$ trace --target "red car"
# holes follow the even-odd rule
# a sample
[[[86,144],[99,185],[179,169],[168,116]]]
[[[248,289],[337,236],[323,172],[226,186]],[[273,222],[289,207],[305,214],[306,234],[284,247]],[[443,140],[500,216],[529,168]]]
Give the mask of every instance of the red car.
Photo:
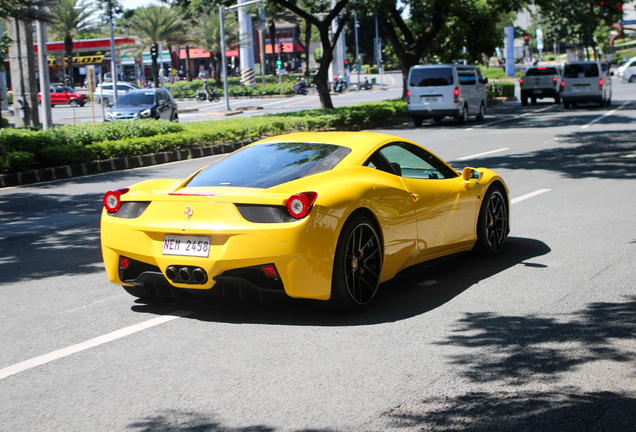
[[[51,106],[59,105],[64,104],[69,104],[73,107],[80,106],[84,106],[87,101],[87,96],[83,93],[77,93],[73,88],[66,86],[62,86],[58,87],[52,87],[50,90]],[[39,92],[38,99],[41,103],[41,95]]]

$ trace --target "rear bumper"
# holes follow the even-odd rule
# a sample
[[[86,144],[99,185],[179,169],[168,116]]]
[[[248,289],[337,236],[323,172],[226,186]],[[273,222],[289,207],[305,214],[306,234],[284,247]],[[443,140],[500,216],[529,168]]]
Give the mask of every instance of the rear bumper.
[[[412,107],[407,105],[407,115],[412,118],[422,118],[447,117],[456,117],[460,115],[460,112],[458,108],[439,108],[420,106],[416,106]]]
[[[521,90],[521,98],[530,98],[534,97],[536,98],[551,97],[555,97],[560,94],[556,89],[552,88],[547,89],[537,89]]]
[[[573,93],[561,93],[561,99],[565,102],[599,102],[603,101],[603,93],[593,93],[595,94],[589,93],[585,94]]]

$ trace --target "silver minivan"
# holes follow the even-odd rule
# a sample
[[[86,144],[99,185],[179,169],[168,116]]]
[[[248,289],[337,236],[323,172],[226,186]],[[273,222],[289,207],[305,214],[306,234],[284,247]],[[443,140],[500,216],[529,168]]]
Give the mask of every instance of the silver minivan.
[[[619,79],[622,80],[627,81],[631,83],[636,83],[636,57],[632,57],[623,64],[618,67],[617,74]]]
[[[431,118],[438,124],[445,117],[453,117],[461,123],[466,122],[469,116],[475,116],[479,122],[485,117],[487,102],[487,85],[488,79],[483,77],[479,68],[475,66],[456,64],[440,64],[438,65],[420,65],[412,67],[409,72],[407,87],[407,112],[416,127],[421,126],[424,119]]]
[[[601,107],[611,104],[612,89],[610,76],[614,74],[609,72],[607,68],[607,64],[603,65],[598,61],[580,61],[566,63],[563,70],[563,76],[561,84],[561,97],[565,110],[580,103],[599,103]]]

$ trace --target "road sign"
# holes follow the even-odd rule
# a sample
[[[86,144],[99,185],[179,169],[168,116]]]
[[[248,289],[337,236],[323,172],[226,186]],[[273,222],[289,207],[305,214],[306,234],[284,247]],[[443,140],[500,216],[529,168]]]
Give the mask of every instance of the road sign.
[[[624,20],[626,21],[622,21],[619,23],[623,26],[628,25],[634,25],[636,24],[636,20]]]

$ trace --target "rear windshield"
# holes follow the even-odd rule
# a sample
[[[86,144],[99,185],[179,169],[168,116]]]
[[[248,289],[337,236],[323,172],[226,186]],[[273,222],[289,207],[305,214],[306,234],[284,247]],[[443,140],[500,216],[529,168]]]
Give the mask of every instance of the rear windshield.
[[[411,73],[409,81],[411,87],[449,86],[454,84],[453,71],[451,67],[432,67],[430,68],[415,68],[411,69]]]
[[[116,104],[118,106],[123,106],[146,105],[153,105],[155,102],[155,92],[147,92],[145,93],[127,93],[118,98]]]
[[[552,67],[545,67],[541,68],[532,68],[527,71],[526,76],[539,76],[554,75],[558,75],[558,72],[556,68]]]
[[[228,186],[259,188],[268,188],[300,178],[330,170],[350,152],[350,148],[326,144],[289,142],[257,145],[241,149],[222,159],[200,172],[189,182],[188,187]]]
[[[589,78],[598,77],[600,74],[598,66],[596,63],[591,63],[585,64],[566,64],[564,71],[564,78]]]

